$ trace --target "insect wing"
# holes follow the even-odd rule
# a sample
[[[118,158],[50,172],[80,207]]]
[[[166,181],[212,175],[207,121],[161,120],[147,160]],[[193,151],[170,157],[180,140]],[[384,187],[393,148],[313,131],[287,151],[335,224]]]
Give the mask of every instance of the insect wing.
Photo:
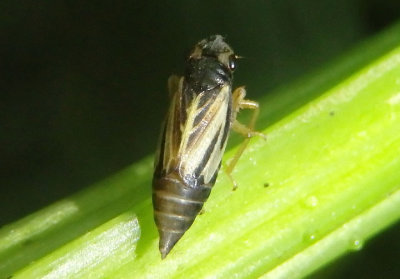
[[[178,89],[172,99],[165,125],[163,129],[156,168],[155,175],[159,176],[167,174],[174,171],[178,171],[180,176],[188,186],[195,187],[198,183],[205,184],[213,184],[220,165],[221,159],[225,148],[230,127],[231,103],[231,99],[230,86],[224,86],[218,90],[203,92],[191,99],[190,102],[185,102],[188,98],[184,96],[182,90]]]
[[[176,168],[177,157],[181,140],[181,128],[184,122],[185,114],[185,108],[182,107],[182,91],[181,89],[182,79],[178,79],[175,75],[169,79],[169,86],[171,98],[171,103],[165,120],[162,127],[161,133],[161,137],[159,141],[159,147],[156,154],[154,177],[159,177],[172,171],[175,166]]]
[[[230,86],[227,85],[213,91],[203,92],[196,96],[188,108],[187,118],[182,135],[182,140],[180,145],[178,157],[180,158],[179,167],[180,176],[190,185],[195,186],[199,183],[213,186],[219,168],[223,153],[225,148],[230,127],[231,103],[231,97]]]

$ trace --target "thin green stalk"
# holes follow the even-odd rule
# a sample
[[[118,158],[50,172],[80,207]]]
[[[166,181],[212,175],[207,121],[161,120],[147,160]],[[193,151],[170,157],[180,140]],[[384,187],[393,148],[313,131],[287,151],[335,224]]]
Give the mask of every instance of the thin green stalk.
[[[268,135],[268,140],[253,138],[232,174],[240,187],[232,192],[232,184],[222,171],[202,214],[174,248],[165,260],[161,260],[158,248],[158,238],[152,215],[150,185],[152,169],[151,158],[147,158],[97,185],[48,207],[0,230],[0,278],[66,278],[110,277],[115,278],[201,278],[208,277],[233,278],[253,278],[261,275],[267,278],[291,278],[304,276],[347,252],[361,249],[365,241],[397,221],[400,217],[400,87],[400,39],[394,40],[400,32],[399,24],[324,70],[260,100],[262,111],[258,125],[267,127],[263,132]],[[235,152],[236,148],[227,151],[225,160],[229,160]]]

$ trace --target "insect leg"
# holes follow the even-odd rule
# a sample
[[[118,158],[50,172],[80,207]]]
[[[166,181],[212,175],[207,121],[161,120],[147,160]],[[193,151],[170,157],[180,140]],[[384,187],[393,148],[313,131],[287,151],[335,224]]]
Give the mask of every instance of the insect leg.
[[[253,130],[257,119],[259,114],[259,104],[254,101],[244,99],[246,94],[244,87],[239,87],[232,93],[233,101],[233,120],[232,129],[236,132],[241,134],[246,138],[242,144],[227,166],[225,170],[228,176],[234,185],[233,190],[237,189],[237,184],[234,180],[231,174],[240,157],[243,153],[247,146],[249,142],[251,137],[256,136],[262,136],[265,140],[266,136],[264,134]],[[236,119],[236,115],[240,109],[252,109],[253,113],[250,121],[248,125],[245,125],[241,123]]]

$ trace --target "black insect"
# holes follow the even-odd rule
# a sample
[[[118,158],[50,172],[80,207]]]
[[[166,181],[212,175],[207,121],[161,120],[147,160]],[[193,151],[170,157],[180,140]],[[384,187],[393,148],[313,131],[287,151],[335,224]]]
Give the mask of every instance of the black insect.
[[[160,237],[159,248],[163,259],[169,253],[172,248],[192,224],[209,196],[218,174],[229,133],[231,128],[248,137],[261,133],[253,132],[252,127],[258,114],[258,103],[244,99],[246,93],[244,88],[240,87],[232,93],[232,74],[236,67],[236,61],[238,57],[220,35],[215,35],[203,40],[196,44],[186,61],[185,73],[183,77],[171,76],[168,81],[168,85],[171,97],[171,104],[162,130],[161,141],[156,157],[153,181],[153,198],[154,216]],[[255,109],[251,124],[247,127],[236,120],[236,114],[242,108]],[[238,157],[228,167],[229,174]]]

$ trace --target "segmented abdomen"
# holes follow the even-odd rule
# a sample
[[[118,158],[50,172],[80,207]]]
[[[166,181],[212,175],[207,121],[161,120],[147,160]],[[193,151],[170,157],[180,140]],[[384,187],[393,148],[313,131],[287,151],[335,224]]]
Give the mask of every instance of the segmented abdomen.
[[[171,173],[166,176],[159,178],[154,177],[153,184],[153,196],[154,216],[160,237],[159,247],[163,259],[166,256],[175,244],[190,227],[199,213],[210,194],[212,186],[204,185],[199,185],[194,188],[186,185],[177,173]]]

